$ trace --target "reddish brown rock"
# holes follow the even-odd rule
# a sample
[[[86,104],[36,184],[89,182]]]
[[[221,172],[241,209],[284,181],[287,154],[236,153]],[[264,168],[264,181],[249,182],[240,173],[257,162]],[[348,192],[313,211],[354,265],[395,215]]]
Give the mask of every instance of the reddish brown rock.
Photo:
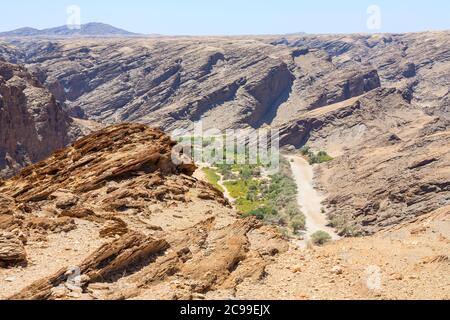
[[[24,246],[21,240],[18,239],[14,234],[2,231],[0,231],[0,267],[7,267],[11,266],[24,265],[27,261],[27,257]]]

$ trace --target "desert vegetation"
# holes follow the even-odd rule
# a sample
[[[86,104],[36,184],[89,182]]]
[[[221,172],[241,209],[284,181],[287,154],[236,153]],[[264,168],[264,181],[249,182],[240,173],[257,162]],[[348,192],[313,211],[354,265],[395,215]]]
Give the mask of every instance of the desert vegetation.
[[[223,192],[224,192],[224,190],[220,184],[219,183],[219,182],[221,178],[213,169],[209,168],[203,168],[202,170],[204,173],[208,181],[219,190]]]
[[[324,231],[318,231],[311,236],[311,241],[316,245],[323,245],[332,240],[331,236],[326,232]]]
[[[319,151],[318,153],[314,153],[308,146],[305,146],[301,151],[302,155],[306,157],[311,165],[315,164],[319,164],[331,161],[334,159],[325,151]]]
[[[234,200],[236,208],[242,215],[243,217],[254,216],[267,223],[279,226],[283,229],[283,233],[287,235],[295,235],[300,231],[305,229],[305,218],[303,214],[300,210],[297,201],[297,187],[295,182],[292,177],[291,169],[287,160],[282,159],[279,170],[275,173],[271,173],[267,171],[267,167],[260,163],[255,165],[241,164],[219,164],[209,168],[203,169],[210,183],[217,186],[222,176],[223,185]],[[220,189],[224,189],[219,185]]]

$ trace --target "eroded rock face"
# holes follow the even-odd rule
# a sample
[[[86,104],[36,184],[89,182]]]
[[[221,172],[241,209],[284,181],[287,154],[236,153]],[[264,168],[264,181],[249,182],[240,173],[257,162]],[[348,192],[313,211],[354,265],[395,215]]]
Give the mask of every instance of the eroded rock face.
[[[348,66],[363,68],[370,66],[378,73],[382,87],[397,87],[416,104],[431,109],[437,113],[448,112],[448,91],[444,88],[448,87],[449,79],[449,64],[450,56],[448,50],[450,39],[450,32],[426,32],[422,33],[386,35],[346,35],[294,36],[286,38],[283,46],[287,46],[304,52],[325,51],[333,65],[339,69]]]
[[[450,36],[449,32],[429,32],[420,34],[329,36],[294,36],[272,43],[276,46],[297,48],[297,61],[302,62],[306,75],[317,74],[317,70],[326,70],[332,73],[324,76],[331,78],[338,71],[332,71],[322,59],[318,59],[319,53],[325,51],[328,56],[328,65],[332,65],[338,70],[347,70],[350,66],[364,68],[370,66],[376,70],[382,87],[349,99],[337,99],[332,105],[321,98],[321,107],[306,113],[301,113],[292,120],[280,125],[283,143],[300,147],[307,144],[316,151],[325,150],[336,158],[333,162],[317,167],[317,182],[328,197],[326,201],[334,224],[343,235],[370,234],[403,221],[410,221],[430,210],[434,210],[449,204],[449,184],[450,178],[449,137],[450,121],[448,84],[450,80],[450,58],[448,50]],[[329,80],[329,86],[335,86],[335,82]],[[372,87],[377,81],[367,81]],[[314,80],[308,86],[314,88]],[[326,93],[332,92],[327,86]]]
[[[168,39],[91,40],[18,42],[21,51],[28,52],[25,61],[29,66],[39,66],[47,75],[45,82],[59,100],[64,101],[72,108],[81,108],[89,119],[108,122],[137,121],[161,127],[166,130],[189,126],[193,121],[204,120],[204,126],[224,129],[234,127],[257,127],[281,123],[298,113],[354,97],[379,87],[380,81],[376,70],[370,66],[335,65],[325,51],[306,52],[304,56],[298,50],[286,47],[278,47],[265,43],[265,39],[200,39]]]
[[[59,101],[65,101],[73,111],[74,115],[111,123],[126,121],[137,121],[159,126],[166,130],[188,126],[193,121],[204,120],[204,126],[224,129],[235,127],[259,127],[264,125],[281,126],[315,109],[319,109],[357,97],[380,87],[396,87],[412,102],[442,114],[448,101],[448,47],[450,40],[448,32],[425,33],[398,35],[346,35],[322,36],[306,35],[285,37],[223,38],[94,39],[46,40],[15,39],[14,45],[1,45],[4,59],[15,58],[33,68]]]
[[[65,146],[74,139],[80,136],[76,131],[79,125],[74,123],[54,97],[40,82],[23,67],[3,62],[0,62],[0,176],[7,177],[19,171],[22,167],[43,159],[58,149]]]

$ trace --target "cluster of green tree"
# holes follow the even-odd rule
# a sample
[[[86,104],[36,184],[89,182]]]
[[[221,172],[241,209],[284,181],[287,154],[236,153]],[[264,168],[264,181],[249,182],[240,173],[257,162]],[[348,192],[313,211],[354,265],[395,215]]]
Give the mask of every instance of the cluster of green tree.
[[[280,171],[267,179],[259,180],[253,179],[258,176],[258,172],[254,171],[249,175],[246,169],[240,171],[239,180],[225,184],[227,188],[232,194],[239,196],[237,200],[238,209],[246,216],[254,216],[268,223],[279,225],[285,229],[285,233],[295,233],[305,229],[305,218],[298,205],[297,198],[297,186],[292,177],[289,164],[286,160],[282,160],[280,166]]]
[[[311,240],[313,243],[313,244],[321,246],[332,240],[332,238],[327,232],[323,231],[318,231],[311,236]]]
[[[311,165],[315,164],[319,164],[331,161],[334,159],[324,151],[321,151],[316,154],[308,147],[306,145],[301,151],[302,155],[308,158],[309,162]]]
[[[195,160],[208,163],[213,167],[217,167],[222,166],[229,169],[232,166],[240,166],[244,164],[255,164],[256,167],[264,167],[263,162],[266,163],[268,168],[271,164],[271,152],[263,156],[263,160],[259,155],[255,157],[253,149],[246,139],[239,139],[235,137],[228,137],[224,135],[222,136],[182,136],[176,138],[177,142],[181,144],[184,148],[184,153],[193,157],[195,156]]]
[[[227,164],[216,164],[217,169],[220,174],[224,177],[224,180],[236,180],[241,179],[246,181],[255,178],[259,178],[261,175],[261,169],[260,165],[249,165]]]

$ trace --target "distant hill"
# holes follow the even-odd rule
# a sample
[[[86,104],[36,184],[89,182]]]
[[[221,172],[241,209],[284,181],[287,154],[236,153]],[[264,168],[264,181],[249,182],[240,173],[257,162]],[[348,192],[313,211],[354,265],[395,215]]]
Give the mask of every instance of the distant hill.
[[[0,33],[0,37],[11,37],[48,36],[72,37],[77,36],[94,36],[98,37],[119,36],[135,36],[140,34],[130,32],[107,24],[101,23],[88,23],[80,26],[80,28],[76,29],[69,28],[68,26],[62,26],[54,28],[50,28],[41,30],[27,27],[18,29],[11,31]]]

